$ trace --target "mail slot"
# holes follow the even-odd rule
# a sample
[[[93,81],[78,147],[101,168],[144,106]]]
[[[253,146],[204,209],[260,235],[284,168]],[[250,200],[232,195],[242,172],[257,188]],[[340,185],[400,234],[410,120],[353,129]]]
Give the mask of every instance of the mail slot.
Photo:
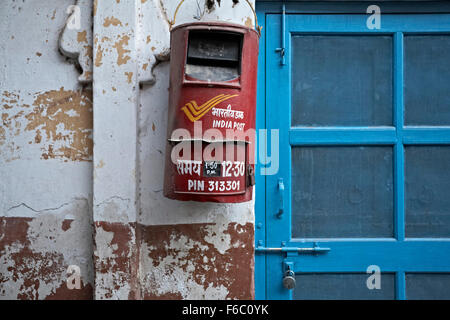
[[[259,36],[258,32],[250,28],[239,25],[219,22],[197,22],[174,27],[171,32],[170,79],[168,119],[164,188],[164,195],[170,199],[237,203],[251,200],[254,182],[254,163],[257,65]]]
[[[194,31],[189,34],[187,59],[186,66],[186,76],[192,80],[215,81],[229,81],[238,78],[240,74],[241,50],[242,42],[242,34],[227,32]]]

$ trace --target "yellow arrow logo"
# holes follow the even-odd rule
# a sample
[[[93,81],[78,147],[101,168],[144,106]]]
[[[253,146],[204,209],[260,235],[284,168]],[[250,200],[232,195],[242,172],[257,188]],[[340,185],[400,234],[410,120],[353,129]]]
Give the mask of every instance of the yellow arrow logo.
[[[214,107],[220,103],[233,97],[237,96],[239,95],[227,95],[221,94],[211,99],[204,103],[200,106],[198,106],[195,100],[193,100],[185,104],[181,109],[186,115],[191,122],[194,122],[200,119]]]

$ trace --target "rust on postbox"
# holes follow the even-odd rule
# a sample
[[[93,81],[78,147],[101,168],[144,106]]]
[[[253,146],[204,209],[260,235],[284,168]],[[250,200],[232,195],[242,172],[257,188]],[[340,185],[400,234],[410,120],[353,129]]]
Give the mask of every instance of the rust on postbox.
[[[166,150],[164,189],[164,195],[170,199],[185,200],[235,203],[251,200],[254,182],[254,163],[257,69],[259,35],[257,31],[240,25],[217,22],[196,22],[175,27],[171,31],[170,80],[168,120],[168,136]]]

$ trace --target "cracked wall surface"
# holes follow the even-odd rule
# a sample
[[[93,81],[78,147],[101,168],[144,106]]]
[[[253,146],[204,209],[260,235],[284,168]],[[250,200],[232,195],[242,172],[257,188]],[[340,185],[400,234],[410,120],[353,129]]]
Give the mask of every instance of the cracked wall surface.
[[[0,299],[92,299],[94,286],[92,208],[92,153],[93,149],[92,130],[92,89],[79,83],[77,70],[67,58],[60,53],[58,40],[67,18],[66,8],[74,1],[51,0],[47,1],[28,0],[24,1],[0,1],[0,109]],[[81,273],[81,289],[71,290],[65,285],[68,275],[67,268],[71,265],[79,265]]]
[[[92,230],[89,212],[89,201],[85,199],[75,199],[69,203],[64,204],[57,208],[48,208],[37,211],[23,203],[10,209],[15,210],[22,206],[38,214],[33,218],[9,217],[0,217],[0,298],[35,299],[91,299],[93,286],[92,249]],[[66,283],[68,274],[67,270],[70,265],[78,265],[81,270],[81,288],[73,291],[67,288]]]
[[[141,226],[140,275],[142,298],[149,299],[250,299],[254,297],[253,275],[254,271],[254,203],[227,204],[184,202],[166,199],[162,194],[163,184],[168,94],[170,67],[170,61],[161,61],[154,66],[153,71],[156,82],[152,85],[144,85],[140,91],[139,110],[139,146],[140,180],[139,184],[140,200],[140,209],[137,220]],[[180,8],[176,21],[176,25],[189,22],[218,20],[242,24],[253,24],[254,18],[251,10],[245,2],[221,1],[220,5],[216,2],[209,10],[204,1],[194,1],[190,3],[186,1]],[[177,3],[169,1],[161,1],[166,19],[171,20]]]
[[[165,0],[126,1],[122,0],[91,1],[87,0],[9,0],[0,2],[0,103],[1,107],[0,134],[0,299],[253,299],[254,203],[228,204],[180,202],[162,196],[170,65],[169,30],[178,2]],[[183,3],[176,18],[175,25],[195,21],[226,21],[249,26],[253,25],[253,14],[245,1],[212,1],[194,0]],[[81,268],[82,285],[80,289],[69,289],[65,282],[69,265],[77,265]],[[76,4],[82,12],[78,28],[71,28],[69,23],[77,11],[67,9]]]

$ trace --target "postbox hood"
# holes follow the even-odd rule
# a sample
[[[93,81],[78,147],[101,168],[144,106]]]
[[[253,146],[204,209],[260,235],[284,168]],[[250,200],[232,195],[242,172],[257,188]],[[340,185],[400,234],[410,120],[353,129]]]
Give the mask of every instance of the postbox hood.
[[[214,30],[221,30],[239,32],[248,31],[256,33],[257,36],[260,37],[259,33],[253,28],[248,27],[240,24],[226,22],[216,21],[203,21],[201,22],[194,22],[181,24],[176,26],[172,28],[171,32],[181,28],[191,28],[196,29],[196,28],[205,30],[210,27]]]

